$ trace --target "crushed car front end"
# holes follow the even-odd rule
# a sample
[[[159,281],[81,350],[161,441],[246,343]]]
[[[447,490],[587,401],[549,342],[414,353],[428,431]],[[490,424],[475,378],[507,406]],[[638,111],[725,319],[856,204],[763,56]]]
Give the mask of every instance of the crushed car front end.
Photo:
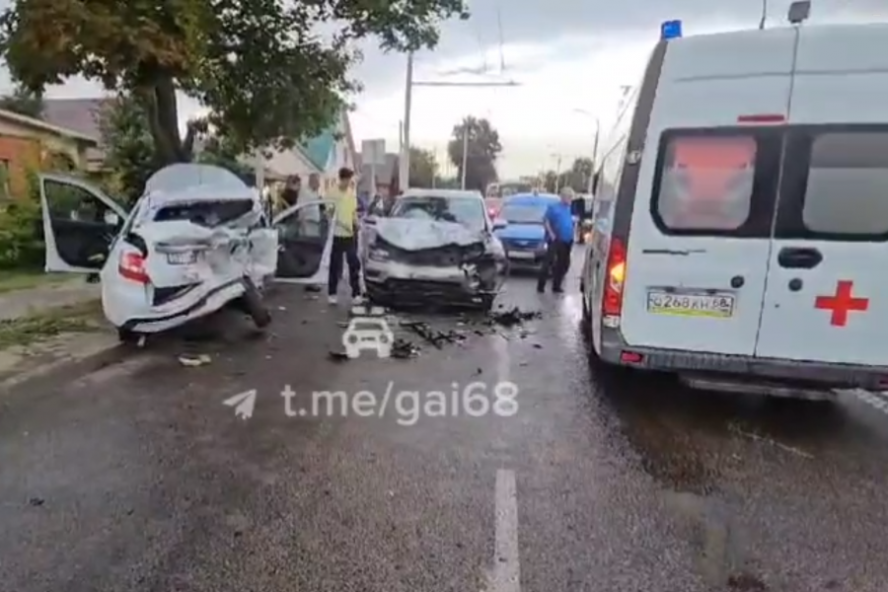
[[[378,228],[365,260],[365,281],[368,297],[374,302],[390,305],[433,307],[465,306],[489,308],[502,287],[507,270],[505,254],[499,241],[491,236],[476,234],[474,240],[429,241],[416,245],[405,245],[403,241],[392,241],[385,238],[386,225],[402,221],[386,220]],[[437,225],[450,223],[411,221],[413,225]]]

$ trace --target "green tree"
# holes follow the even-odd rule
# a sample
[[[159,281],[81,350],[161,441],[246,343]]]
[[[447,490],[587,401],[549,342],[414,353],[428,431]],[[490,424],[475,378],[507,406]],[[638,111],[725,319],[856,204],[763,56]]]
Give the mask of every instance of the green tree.
[[[438,169],[437,163],[434,154],[430,151],[419,148],[410,147],[410,182],[411,186],[428,188],[432,187],[436,178]]]
[[[105,147],[105,166],[120,175],[118,179],[122,196],[128,203],[134,203],[141,193],[147,180],[162,164],[154,145],[145,110],[141,102],[130,94],[120,93],[113,102],[103,107],[100,113],[100,127]]]
[[[0,109],[14,112],[19,114],[38,119],[42,118],[43,106],[43,97],[42,92],[35,92],[30,90],[19,84],[10,95],[0,97]]]
[[[385,50],[410,50],[437,45],[439,21],[454,15],[467,16],[464,0],[430,0],[409,3],[369,2],[365,0],[315,0],[311,2],[282,2],[278,0],[131,0],[124,2],[101,0],[18,0],[0,16],[0,45],[14,79],[35,93],[77,74],[102,83],[108,89],[129,91],[141,104],[158,160],[165,163],[190,160],[198,127],[191,127],[183,139],[178,124],[177,90],[200,100],[212,112],[209,123],[242,154],[270,145],[288,149],[301,138],[319,132],[344,105],[344,95],[359,86],[348,77],[348,69],[359,57],[355,41],[375,34]],[[338,27],[331,37],[316,34],[319,27],[334,24]]]
[[[216,165],[227,169],[242,177],[249,175],[254,173],[254,166],[245,163],[239,158],[241,155],[238,151],[237,147],[216,132],[207,131],[203,133],[203,148],[200,153],[196,155],[196,160],[202,163]]]
[[[587,193],[590,178],[593,172],[593,162],[591,158],[583,157],[575,159],[570,169],[567,173],[563,184],[570,185],[576,192],[583,193]]]
[[[542,178],[542,184],[545,191],[549,193],[554,193],[558,191],[559,182],[559,178],[558,174],[554,171],[549,170],[545,172]]]
[[[466,173],[466,187],[484,192],[488,184],[496,181],[498,177],[496,167],[496,161],[502,150],[498,133],[487,119],[468,116],[453,128],[452,137],[448,145],[448,155],[451,161],[458,171],[458,177],[461,181],[463,174],[463,160],[465,151]]]

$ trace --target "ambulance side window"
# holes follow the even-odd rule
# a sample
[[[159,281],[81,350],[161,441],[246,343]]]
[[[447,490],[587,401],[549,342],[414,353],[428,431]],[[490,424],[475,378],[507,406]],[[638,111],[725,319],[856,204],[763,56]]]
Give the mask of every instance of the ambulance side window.
[[[802,218],[805,227],[815,233],[881,236],[888,233],[888,131],[880,132],[833,132],[820,134],[812,139],[807,184],[805,190]]]
[[[757,238],[769,237],[775,202],[782,142],[778,131],[735,128],[668,130],[661,139],[650,207],[652,217],[659,230],[667,235],[722,236]]]

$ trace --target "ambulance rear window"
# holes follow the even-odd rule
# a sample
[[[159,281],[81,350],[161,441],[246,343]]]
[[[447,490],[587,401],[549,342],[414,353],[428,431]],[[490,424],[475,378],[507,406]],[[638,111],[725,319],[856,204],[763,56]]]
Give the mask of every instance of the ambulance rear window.
[[[703,230],[730,231],[739,229],[749,219],[754,182],[757,142],[753,135],[730,135],[686,136],[678,135],[670,138],[666,144],[659,179],[659,192],[655,197],[657,213],[665,227],[675,230]]]
[[[805,189],[802,217],[805,228],[811,232],[844,235],[885,235],[888,231],[888,131],[837,131],[817,134],[811,143],[809,167]]]

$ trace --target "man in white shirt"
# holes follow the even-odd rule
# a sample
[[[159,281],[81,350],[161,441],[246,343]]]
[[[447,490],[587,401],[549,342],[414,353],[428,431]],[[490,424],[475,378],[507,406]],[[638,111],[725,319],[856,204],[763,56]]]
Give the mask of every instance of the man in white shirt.
[[[308,184],[308,189],[303,191],[300,195],[299,200],[301,202],[307,202],[322,199],[320,192],[320,177],[316,172],[309,175]]]
[[[302,235],[312,235],[323,231],[320,226],[322,215],[322,207],[312,206],[303,209],[299,214]],[[324,199],[320,192],[320,176],[316,173],[311,173],[308,180],[308,187],[301,190],[298,199],[298,203],[302,204]]]

